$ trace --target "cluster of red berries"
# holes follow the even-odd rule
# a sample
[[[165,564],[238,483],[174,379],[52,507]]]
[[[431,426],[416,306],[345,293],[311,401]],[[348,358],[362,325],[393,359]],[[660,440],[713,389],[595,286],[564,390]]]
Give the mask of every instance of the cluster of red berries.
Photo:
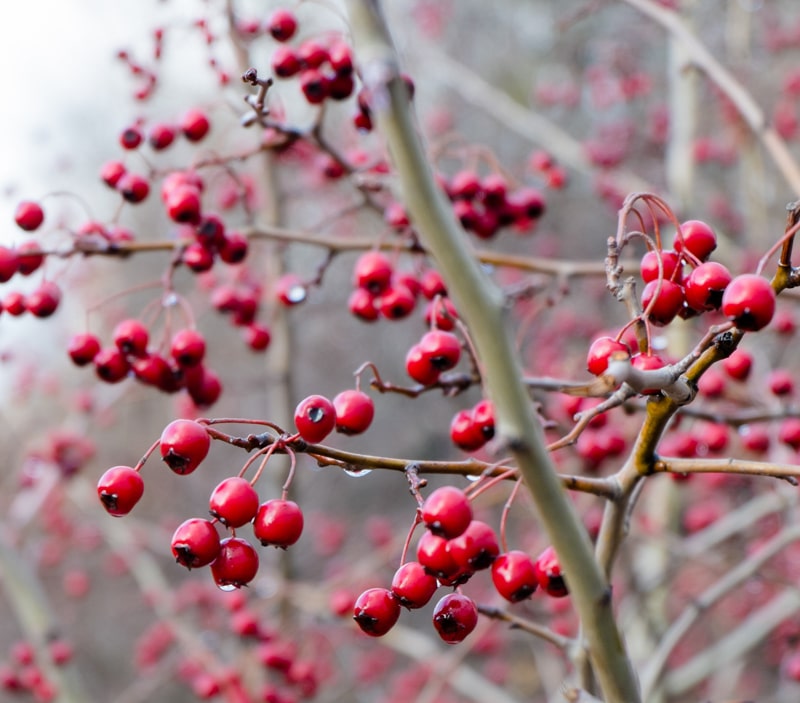
[[[530,169],[535,172],[541,175],[548,187],[557,190],[564,188],[568,182],[567,172],[562,166],[558,164],[549,152],[542,150],[536,150],[530,155],[528,163]]]
[[[211,303],[216,310],[224,314],[228,315],[233,325],[242,329],[242,335],[246,344],[254,351],[263,351],[267,349],[271,341],[271,331],[269,326],[256,320],[263,291],[261,285],[253,280],[242,280],[236,285],[221,283],[215,286],[211,292]]]
[[[10,659],[7,663],[0,665],[0,690],[12,694],[27,695],[32,696],[34,700],[43,702],[54,701],[58,698],[58,692],[54,683],[47,678],[41,666],[36,660],[36,653],[33,646],[28,641],[20,641],[11,646]],[[48,643],[47,649],[50,660],[55,666],[64,666],[73,658],[73,648],[68,642],[62,639],[55,639]]]
[[[470,409],[464,409],[457,412],[452,419],[450,427],[450,437],[452,442],[461,449],[468,452],[473,452],[479,450],[495,436],[495,417],[493,403],[487,399],[483,399]]]
[[[438,329],[433,329],[424,334],[420,340],[410,348],[407,353],[405,362],[408,375],[417,382],[425,386],[430,386],[438,382],[441,374],[454,368],[460,359],[461,355],[461,341],[454,333]]]
[[[205,338],[191,327],[180,330],[173,335],[167,355],[148,348],[150,337],[146,324],[132,318],[119,322],[112,333],[112,345],[102,348],[98,337],[90,333],[83,333],[73,336],[68,347],[68,352],[73,362],[79,366],[93,365],[98,378],[108,383],[118,383],[131,375],[141,382],[165,392],[170,393],[185,389],[196,406],[207,406],[216,402],[223,388],[217,374],[203,363],[206,350]]]
[[[321,395],[308,396],[297,405],[294,415],[295,424],[299,435],[304,441],[313,444],[321,442],[334,430],[345,435],[354,435],[363,433],[368,429],[374,417],[374,404],[369,395],[357,389],[351,389],[340,392],[331,400]]]
[[[463,169],[448,179],[440,175],[440,182],[452,202],[453,210],[463,227],[482,239],[491,239],[504,227],[512,226],[521,231],[527,230],[531,224],[540,218],[545,210],[545,200],[543,195],[538,189],[528,186],[512,189],[504,176],[498,173],[491,173],[482,178],[472,169]]]
[[[146,142],[154,151],[161,151],[172,145],[177,137],[182,134],[189,141],[193,143],[201,141],[209,133],[211,125],[205,112],[197,108],[193,108],[185,113],[178,124],[164,123],[156,123],[145,133],[142,123],[137,123],[127,127],[120,133],[119,142],[122,147],[127,150],[134,150]]]
[[[227,590],[244,586],[255,578],[259,564],[258,554],[249,541],[236,535],[236,529],[252,523],[254,537],[264,545],[286,548],[296,543],[302,533],[304,521],[302,512],[297,504],[283,497],[261,502],[252,482],[237,476],[225,479],[212,491],[209,501],[209,512],[212,519],[192,518],[185,521],[176,529],[171,542],[171,551],[177,562],[190,569],[209,566],[216,585]],[[170,423],[163,431],[157,445],[164,463],[177,475],[192,474],[208,455],[211,440],[205,425],[192,420],[180,419]],[[129,514],[144,494],[144,483],[140,473],[141,463],[138,467],[116,466],[109,469],[101,477],[97,486],[98,497],[109,514],[118,517]],[[221,539],[216,526],[218,522],[230,531],[230,536]]]
[[[479,570],[491,569],[492,582],[500,595],[511,602],[526,600],[540,587],[553,597],[563,597],[568,593],[558,560],[552,548],[547,548],[536,560],[523,551],[515,550],[502,553],[494,530],[484,522],[474,519],[470,501],[464,492],[452,486],[445,486],[432,492],[421,506],[420,515],[427,529],[418,542],[415,561],[405,562],[394,575],[390,589],[380,587],[368,589],[357,598],[354,607],[354,618],[362,631],[371,636],[385,635],[398,622],[401,607],[416,609],[426,606],[440,586],[459,588]],[[472,599],[456,590],[440,599],[433,610],[433,624],[440,637],[447,643],[460,643],[475,629],[478,617],[478,608]]]
[[[397,272],[391,259],[380,251],[370,251],[360,255],[354,266],[353,277],[354,288],[348,300],[348,306],[351,313],[363,321],[372,322],[379,319],[398,320],[408,317],[415,309],[420,293],[428,302],[424,313],[426,322],[446,331],[452,329],[458,316],[454,306],[447,296],[447,291],[440,274],[434,269],[427,269],[419,278],[408,272]]]
[[[268,31],[276,41],[282,43],[274,51],[271,64],[274,75],[281,80],[298,76],[301,90],[308,104],[319,105],[327,99],[344,100],[352,94],[355,86],[353,58],[350,46],[340,39],[326,45],[311,39],[304,41],[295,47],[285,44],[296,35],[298,27],[297,19],[291,11],[284,9],[276,9],[270,17],[267,24]]]

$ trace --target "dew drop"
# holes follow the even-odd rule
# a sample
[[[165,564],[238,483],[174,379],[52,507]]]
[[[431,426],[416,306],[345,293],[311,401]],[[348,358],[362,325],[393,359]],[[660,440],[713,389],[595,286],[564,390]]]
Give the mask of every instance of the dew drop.
[[[286,294],[286,298],[292,303],[298,303],[302,302],[306,299],[307,295],[307,290],[305,286],[301,285],[294,285],[289,288]]]
[[[175,306],[178,302],[178,296],[175,292],[170,292],[165,294],[162,298],[162,307],[166,308]]]
[[[367,475],[371,473],[373,469],[367,469],[345,468],[344,473],[351,477],[355,478],[359,478]]]
[[[234,584],[218,584],[218,587],[221,591],[226,592],[231,592],[235,590],[237,590],[238,587]]]
[[[473,482],[480,480],[481,476],[480,474],[467,474],[465,477],[468,481]]]

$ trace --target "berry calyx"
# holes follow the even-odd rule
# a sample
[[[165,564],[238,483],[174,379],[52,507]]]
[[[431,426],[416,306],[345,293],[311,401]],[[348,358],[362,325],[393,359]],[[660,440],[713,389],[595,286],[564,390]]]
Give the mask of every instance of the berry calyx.
[[[273,546],[285,549],[298,541],[303,531],[304,519],[301,509],[295,502],[283,499],[272,499],[261,504],[258,508],[254,521],[254,534],[263,546]]]
[[[360,629],[366,634],[373,637],[383,636],[396,624],[400,614],[400,603],[390,590],[383,588],[373,588],[365,591],[357,598],[353,608],[354,618]]]
[[[512,550],[498,556],[492,564],[491,573],[493,585],[501,596],[512,603],[527,599],[534,593],[539,585],[537,573],[533,559],[525,552],[518,550]]]
[[[450,540],[463,534],[472,521],[472,508],[469,500],[463,491],[453,486],[443,486],[432,492],[424,502],[421,508],[421,516],[427,528],[434,534]]]
[[[723,314],[741,330],[746,331],[758,331],[770,323],[775,311],[776,297],[773,288],[768,280],[756,274],[744,274],[734,278],[727,287],[722,297],[721,309]]]
[[[171,542],[171,551],[177,562],[189,569],[202,567],[210,564],[218,557],[220,550],[220,539],[216,528],[211,521],[200,518],[192,518],[185,521],[175,530]]]
[[[210,448],[210,438],[204,426],[192,420],[178,419],[168,424],[163,431],[160,440],[160,451],[162,458],[172,471],[180,475],[185,475],[193,472],[206,457]]]
[[[139,501],[143,494],[144,484],[140,474],[131,467],[127,466],[116,466],[107,470],[98,481],[97,494],[104,507],[109,514],[116,517],[127,515]]]
[[[332,432],[336,424],[336,412],[334,406],[328,398],[320,395],[311,395],[300,402],[296,408],[294,418],[297,429],[303,439],[307,442],[313,444],[319,443]]]
[[[368,429],[374,417],[374,404],[370,396],[360,390],[345,390],[336,395],[333,400],[336,417],[336,431],[348,435],[353,435],[362,433]]]
[[[211,564],[211,571],[216,584],[223,590],[230,590],[244,586],[253,580],[257,574],[259,563],[258,555],[254,548],[246,540],[236,537],[228,537],[220,541],[220,550],[217,557]]]
[[[246,479],[239,477],[230,477],[219,483],[210,496],[209,511],[212,516],[218,519],[226,526],[230,528],[238,528],[252,521],[259,508],[259,499],[256,490]]]
[[[462,642],[474,629],[478,620],[478,610],[473,600],[459,593],[452,593],[445,596],[436,604],[433,614],[433,624],[442,640],[451,644]]]

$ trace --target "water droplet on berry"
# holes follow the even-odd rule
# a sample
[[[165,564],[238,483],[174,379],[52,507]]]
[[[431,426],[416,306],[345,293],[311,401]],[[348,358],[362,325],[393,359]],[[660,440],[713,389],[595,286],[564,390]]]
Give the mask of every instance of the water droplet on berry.
[[[239,587],[234,584],[218,584],[219,591],[220,590],[224,592],[231,592],[237,590],[238,588]]]
[[[302,302],[306,299],[307,295],[307,290],[305,286],[301,285],[294,285],[289,288],[286,293],[286,298],[292,303],[298,303]]]
[[[371,473],[373,469],[363,469],[349,468],[345,468],[344,473],[350,477],[357,478],[365,476]]]
[[[479,474],[469,474],[464,477],[470,482],[474,482],[478,481],[481,477],[481,475]]]
[[[170,292],[165,294],[162,298],[162,306],[165,308],[172,307],[178,304],[179,299],[177,294],[173,292]]]

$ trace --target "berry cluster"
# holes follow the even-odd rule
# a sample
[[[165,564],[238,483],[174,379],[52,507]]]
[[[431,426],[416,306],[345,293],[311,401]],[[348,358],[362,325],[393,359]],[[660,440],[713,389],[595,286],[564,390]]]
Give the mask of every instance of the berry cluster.
[[[131,318],[118,323],[113,332],[111,345],[102,348],[99,338],[91,333],[82,333],[73,336],[69,343],[68,352],[71,359],[78,366],[93,365],[98,378],[107,383],[118,383],[131,375],[142,383],[168,393],[173,393],[185,388],[194,404],[201,407],[213,404],[221,394],[222,386],[216,373],[204,364],[206,345],[204,337],[193,328],[183,328],[173,335],[167,353],[149,348],[150,334],[146,325],[139,320]]]
[[[37,701],[55,701],[59,693],[54,684],[47,676],[41,665],[36,658],[36,653],[33,646],[28,641],[18,641],[11,647],[10,658],[7,663],[0,665],[0,690],[13,695],[30,696]],[[54,639],[47,645],[47,653],[51,663],[58,667],[66,665],[73,658],[73,649],[71,644],[63,639]]]
[[[298,28],[297,19],[291,11],[284,9],[276,9],[270,17],[267,24],[268,31],[275,40],[281,43],[273,53],[271,64],[274,75],[281,80],[297,76],[302,93],[309,104],[320,105],[327,99],[338,100],[345,100],[352,94],[355,87],[353,57],[349,45],[338,39],[326,45],[312,39],[305,40],[295,47],[286,43],[294,37]]]
[[[451,587],[457,589],[439,600],[433,611],[433,624],[441,639],[448,643],[460,643],[475,629],[478,617],[478,607],[472,599],[460,592],[459,587],[479,571],[489,569],[494,587],[502,597],[513,603],[527,599],[540,587],[552,597],[564,597],[568,593],[558,560],[553,549],[548,547],[536,560],[523,551],[515,550],[501,553],[499,543],[494,531],[487,523],[474,519],[470,500],[464,492],[452,486],[445,486],[432,492],[420,507],[420,517],[426,528],[417,545],[415,561],[406,561],[394,574],[390,589],[378,587],[366,590],[357,598],[353,608],[354,618],[362,631],[371,636],[385,635],[398,621],[402,607],[418,610],[428,604],[440,586]]]

